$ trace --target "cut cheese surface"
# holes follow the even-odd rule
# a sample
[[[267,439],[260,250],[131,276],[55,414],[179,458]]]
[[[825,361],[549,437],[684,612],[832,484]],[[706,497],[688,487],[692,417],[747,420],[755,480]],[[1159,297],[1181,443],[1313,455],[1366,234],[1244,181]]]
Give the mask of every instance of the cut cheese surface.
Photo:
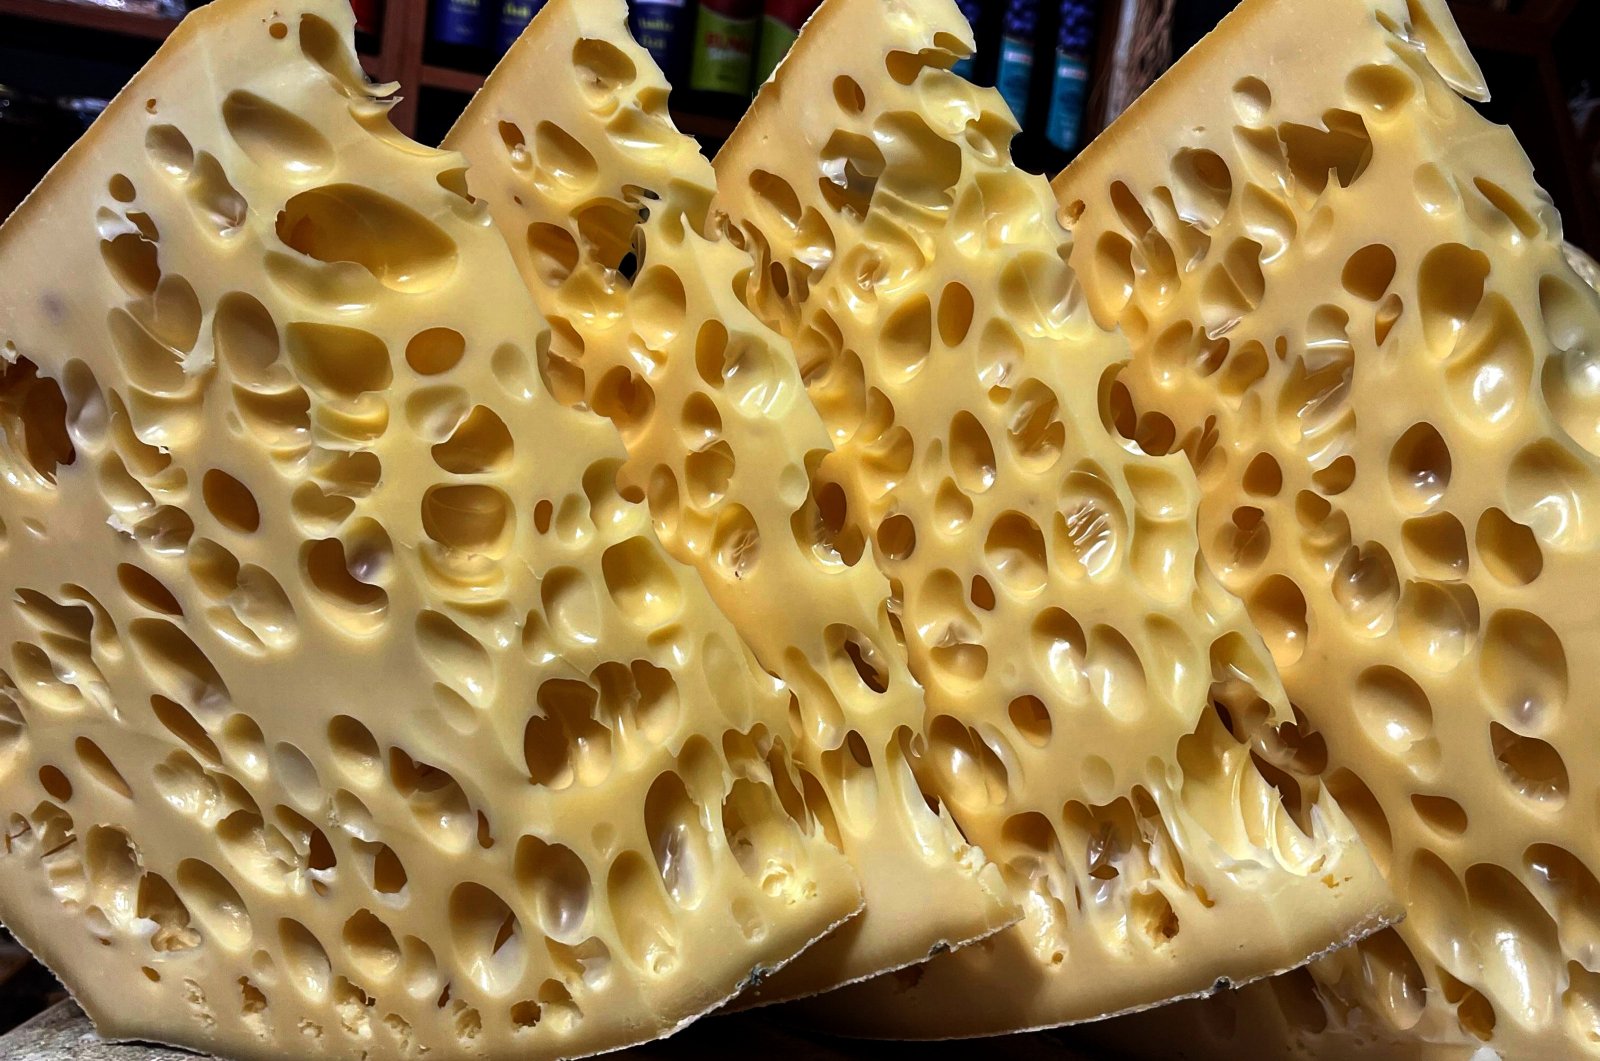
[[[892,623],[889,582],[844,526],[842,491],[814,475],[832,447],[825,426],[809,402],[789,345],[740,303],[734,288],[752,261],[737,245],[701,237],[714,174],[693,140],[673,128],[666,112],[667,84],[647,53],[628,34],[623,0],[556,0],[538,15],[445,140],[468,158],[470,192],[486,202],[554,332],[537,363],[551,392],[605,414],[619,424],[630,458],[621,475],[625,493],[647,499],[665,546],[695,568],[763,665],[793,689],[795,734],[806,796],[860,872],[867,906],[862,916],[763,985],[762,1002],[811,993],[906,965],[1010,925],[1019,916],[998,873],[924,797],[911,770],[911,751],[927,739],[925,705]]]
[[[535,364],[549,334],[482,207],[465,196],[462,158],[399,137],[355,63],[350,9],[332,0],[222,0],[192,15],[0,232],[0,563],[6,586],[0,613],[0,917],[63,978],[108,1037],[159,1040],[237,1058],[570,1057],[658,1037],[722,1001],[853,914],[861,903],[855,876],[810,811],[786,751],[790,697],[751,657],[694,570],[669,558],[640,505],[614,484],[627,453],[610,422],[549,395]]]
[[[895,587],[896,613],[931,715],[917,768],[968,836],[999,862],[1027,918],[1015,929],[921,966],[816,1000],[810,1011],[842,1031],[913,1037],[968,1035],[1087,1020],[1283,970],[1377,928],[1394,913],[1380,875],[1339,807],[1260,759],[1275,727],[1294,723],[1263,641],[1198,555],[1195,479],[1180,457],[1143,455],[1110,428],[1109,386],[1128,345],[1090,318],[1065,259],[1070,247],[1046,183],[1015,168],[1007,150],[1016,127],[996,92],[975,87],[947,69],[972,44],[966,20],[944,0],[827,0],[716,161],[715,214],[756,258],[743,291],[750,305],[792,337],[803,380],[835,444],[818,473],[841,488],[848,536],[871,551]]]
[[[1189,1031],[1181,1009],[1158,1020],[1157,1038],[1179,1035],[1196,1055],[1464,1057],[1483,1047],[1509,1058],[1600,1056],[1600,772],[1592,767],[1600,736],[1600,617],[1594,588],[1600,572],[1600,302],[1564,259],[1559,220],[1509,131],[1486,122],[1459,96],[1484,97],[1479,76],[1442,2],[1359,0],[1293,4],[1248,0],[1054,183],[1076,238],[1072,259],[1100,322],[1120,324],[1133,343],[1134,360],[1117,382],[1120,431],[1159,451],[1183,450],[1202,484],[1201,543],[1271,646],[1293,703],[1310,723],[1301,758],[1351,814],[1408,910],[1403,923],[1282,982],[1197,1008]]]

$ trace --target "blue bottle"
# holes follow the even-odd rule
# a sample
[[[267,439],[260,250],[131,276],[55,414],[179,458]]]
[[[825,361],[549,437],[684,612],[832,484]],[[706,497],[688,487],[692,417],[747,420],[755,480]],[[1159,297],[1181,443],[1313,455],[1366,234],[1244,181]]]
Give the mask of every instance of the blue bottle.
[[[957,7],[972,27],[975,39],[977,35],[982,14],[982,0],[956,0]],[[953,72],[969,80],[973,80],[976,69],[976,49],[973,54],[956,62],[952,68]]]
[[[1086,0],[1061,0],[1060,15],[1046,135],[1051,145],[1064,152],[1075,152],[1079,146],[1089,78],[1090,51],[1094,28],[1094,6]]]
[[[1020,127],[1026,123],[1034,63],[1034,38],[1038,28],[1039,0],[1006,0],[1002,23],[996,74],[996,86],[1010,108]]]
[[[630,30],[638,43],[646,49],[671,82],[679,76],[689,27],[693,17],[686,0],[631,0],[629,7]]]
[[[475,47],[483,45],[486,39],[487,19],[484,0],[435,0],[431,25],[431,35],[434,41],[441,44],[465,47]]]
[[[496,48],[497,52],[502,54],[510,48],[531,20],[545,4],[546,0],[503,0],[498,21]]]

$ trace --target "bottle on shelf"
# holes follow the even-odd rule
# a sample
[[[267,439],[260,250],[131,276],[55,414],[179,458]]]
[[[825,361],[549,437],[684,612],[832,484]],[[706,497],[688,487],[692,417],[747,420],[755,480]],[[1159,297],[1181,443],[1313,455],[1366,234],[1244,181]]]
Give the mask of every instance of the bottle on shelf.
[[[382,11],[381,0],[351,0],[351,6],[355,16],[355,23],[358,50],[365,51],[376,50],[378,38],[381,34],[382,26]]]
[[[976,45],[975,51],[965,58],[957,61],[952,68],[953,72],[971,81],[977,81],[979,55],[984,49],[985,43],[982,32],[984,7],[982,0],[956,0],[956,6],[971,25]]]
[[[1021,127],[1027,128],[1034,77],[1034,47],[1039,26],[1039,0],[1003,0],[1004,5],[996,54],[995,84]]]
[[[742,111],[749,98],[751,73],[761,12],[761,0],[701,0],[695,24],[690,81],[690,88],[705,98],[707,110],[732,116]]]
[[[490,50],[490,5],[494,0],[432,0],[425,52],[426,62],[459,69],[483,72],[491,66],[494,57]]]
[[[648,51],[671,83],[676,85],[682,77],[686,47],[694,20],[694,0],[630,0],[630,29],[637,42]]]
[[[496,32],[495,51],[497,55],[504,54],[518,38],[531,20],[545,4],[546,0],[503,0],[500,8]]]
[[[1051,92],[1045,130],[1047,141],[1052,148],[1068,157],[1076,153],[1080,144],[1089,77],[1095,17],[1094,6],[1089,0],[1060,0]]]
[[[764,11],[760,31],[760,46],[756,57],[751,87],[752,93],[767,80],[798,37],[801,27],[820,4],[820,0],[765,0]]]

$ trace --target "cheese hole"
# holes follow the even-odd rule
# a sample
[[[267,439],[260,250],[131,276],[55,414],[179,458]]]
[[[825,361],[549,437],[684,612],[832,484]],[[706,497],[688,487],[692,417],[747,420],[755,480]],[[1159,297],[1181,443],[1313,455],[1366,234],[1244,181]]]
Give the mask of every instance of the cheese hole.
[[[701,904],[711,887],[713,866],[710,846],[703,824],[705,816],[691,797],[678,774],[668,771],[657,777],[646,796],[644,808],[644,822],[659,876],[668,895],[683,909],[695,909]]]
[[[1346,79],[1346,92],[1355,101],[1381,114],[1396,110],[1406,103],[1415,92],[1415,78],[1396,63],[1376,63],[1364,65],[1351,72]]]
[[[1350,187],[1366,170],[1372,160],[1372,142],[1362,116],[1348,110],[1334,109],[1324,113],[1322,128],[1286,122],[1278,130],[1285,154],[1299,191],[1310,197],[1321,196],[1332,174],[1341,187]]]
[[[222,873],[208,863],[192,858],[180,862],[176,875],[177,889],[205,934],[229,951],[241,951],[250,943],[254,935],[252,923],[244,902],[236,889]]]
[[[388,595],[384,590],[357,577],[343,542],[335,537],[306,543],[301,550],[301,569],[308,583],[323,601],[331,605],[349,621],[354,622],[358,629],[372,630],[382,623],[388,606]]]
[[[737,580],[749,577],[759,560],[761,549],[761,535],[754,518],[742,504],[733,504],[724,508],[718,515],[712,535],[712,554],[715,563],[727,577]]]
[[[246,486],[236,478],[218,469],[210,469],[205,473],[202,483],[202,493],[207,509],[216,520],[224,526],[239,533],[250,534],[259,529],[261,520],[260,512],[254,497]]]
[[[624,52],[608,41],[592,38],[582,38],[573,45],[572,61],[578,75],[579,82],[590,102],[590,106],[598,110],[606,108],[622,89],[636,81],[637,69],[634,63]]]
[[[1447,511],[1432,515],[1406,520],[1402,527],[1402,542],[1407,558],[1422,576],[1440,580],[1457,579],[1466,577],[1469,561],[1466,534],[1459,520]]]
[[[1036,747],[1043,747],[1049,742],[1053,727],[1050,715],[1043,701],[1036,696],[1026,695],[1014,699],[1008,707],[1008,716],[1012,725],[1025,740]]]
[[[574,943],[583,937],[591,895],[590,876],[582,860],[564,845],[548,843],[534,835],[521,838],[516,846],[514,868],[518,886],[525,900],[531,905],[541,931],[554,940]]]
[[[664,976],[677,964],[677,922],[668,905],[660,878],[652,866],[637,851],[624,851],[612,864],[606,879],[606,895],[625,955],[637,969],[650,976]]]
[[[57,381],[41,375],[33,361],[19,355],[13,363],[0,360],[0,442],[0,469],[20,460],[21,464],[15,471],[41,485],[55,485],[59,468],[75,463],[77,452],[68,430],[68,404]]]
[[[465,792],[453,776],[443,769],[413,758],[398,747],[389,750],[389,776],[395,791],[408,803],[414,819],[428,840],[444,852],[460,853],[469,846],[476,831],[477,822]]]
[[[1381,665],[1365,669],[1358,680],[1352,701],[1353,713],[1370,740],[1381,750],[1405,762],[1417,754],[1416,744],[1433,741],[1434,727],[1433,709],[1425,692],[1416,682],[1402,671],[1390,666]]]
[[[888,517],[880,524],[877,534],[878,549],[885,558],[891,561],[899,561],[907,559],[915,551],[917,537],[915,526],[910,517],[904,514],[896,514]]]
[[[643,537],[634,537],[606,548],[601,558],[602,575],[609,596],[620,614],[642,629],[653,630],[663,627],[682,611],[682,592],[665,556],[651,540]]]
[[[1490,508],[1480,517],[1475,534],[1475,543],[1480,561],[1493,577],[1511,588],[1528,585],[1542,573],[1543,557],[1536,538],[1531,529],[1512,520],[1499,508]]]
[[[835,102],[846,115],[860,115],[865,109],[866,103],[865,94],[859,82],[847,75],[839,75],[834,80],[832,85]]]
[[[286,246],[318,261],[329,263],[351,262],[363,268],[386,287],[403,292],[420,292],[434,289],[446,281],[455,269],[459,252],[453,240],[434,223],[401,202],[356,184],[336,183],[295,194],[285,204],[276,221],[276,232]]]
[[[1451,455],[1445,442],[1434,425],[1425,422],[1414,425],[1403,434],[1391,451],[1389,462],[1389,474],[1391,490],[1397,502],[1409,511],[1420,511],[1432,507],[1442,498],[1449,484],[1452,471]]]
[[[1272,95],[1268,86],[1260,79],[1253,76],[1242,78],[1235,83],[1232,90],[1235,109],[1241,119],[1248,123],[1259,123],[1265,116],[1272,104]]]
[[[428,537],[445,548],[468,554],[497,558],[503,556],[509,547],[514,525],[511,503],[504,493],[496,488],[481,484],[435,485],[426,490],[422,502],[422,526]]]
[[[385,981],[399,967],[401,959],[400,946],[393,933],[384,922],[368,909],[358,909],[344,924],[342,934],[345,950],[362,975]]]
[[[1346,291],[1369,302],[1377,302],[1382,298],[1393,280],[1397,266],[1395,254],[1388,246],[1381,244],[1372,244],[1357,250],[1346,262],[1341,277],[1341,282]]]
[[[73,787],[64,773],[54,765],[48,764],[41,767],[38,772],[38,778],[41,786],[50,797],[60,802],[65,803],[71,800],[73,793]]]
[[[1411,796],[1412,807],[1423,822],[1446,837],[1462,836],[1468,825],[1468,817],[1461,805],[1449,797],[1421,794],[1415,794]]]
[[[407,344],[405,354],[407,364],[420,375],[429,376],[441,374],[455,367],[463,357],[465,350],[465,340],[461,333],[451,328],[436,327],[423,330],[415,335]]]
[[[446,441],[433,446],[431,452],[436,463],[445,471],[464,475],[481,474],[505,468],[514,456],[514,442],[503,420],[487,407],[479,405],[474,407]]]
[[[951,348],[959,346],[965,339],[973,323],[975,308],[973,297],[968,287],[956,280],[946,285],[940,296],[938,312],[938,331],[943,344]]]
[[[791,230],[798,230],[802,210],[795,190],[785,179],[758,167],[750,173],[748,180],[751,190],[776,216],[778,221]]]
[[[304,997],[313,1002],[321,1002],[328,994],[332,975],[331,964],[325,949],[309,929],[299,922],[288,918],[282,918],[278,925],[279,950],[287,979]]]

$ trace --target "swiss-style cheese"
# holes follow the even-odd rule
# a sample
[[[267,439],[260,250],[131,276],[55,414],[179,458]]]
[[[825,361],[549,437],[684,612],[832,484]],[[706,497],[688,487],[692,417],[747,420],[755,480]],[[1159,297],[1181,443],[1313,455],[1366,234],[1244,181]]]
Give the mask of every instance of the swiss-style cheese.
[[[1483,83],[1441,0],[1248,1],[1099,139],[1055,184],[1076,239],[1072,259],[1100,322],[1121,324],[1135,351],[1112,396],[1118,428],[1149,450],[1186,452],[1202,483],[1201,539],[1216,571],[1245,600],[1310,728],[1299,760],[1339,796],[1408,908],[1405,922],[1294,977],[1198,1009],[1191,1028],[1182,1009],[1145,1024],[1151,1038],[1219,1056],[1464,1057],[1483,1047],[1509,1058],[1600,1057],[1600,770],[1600,608],[1600,303],[1563,259],[1559,220],[1509,131],[1486,122],[1459,95],[1483,98]]]
[[[530,291],[553,325],[552,341],[537,352],[547,386],[570,403],[606,413],[619,425],[631,458],[621,477],[632,496],[647,497],[662,540],[679,558],[699,568],[713,595],[766,668],[791,686],[805,791],[861,874],[867,907],[862,916],[762,987],[762,1002],[815,992],[910,964],[1013,923],[1018,915],[995,868],[957,832],[948,814],[930,806],[911,771],[912,750],[926,740],[923,692],[911,675],[889,605],[890,584],[845,525],[843,491],[817,474],[832,445],[808,399],[788,344],[741,305],[734,291],[752,259],[737,246],[700,236],[713,190],[713,171],[692,139],[673,128],[665,109],[668,86],[647,52],[628,35],[624,0],[555,0],[534,19],[445,140],[471,162],[468,182],[508,240]]]
[[[790,334],[809,393],[835,441],[819,473],[843,488],[845,525],[891,578],[911,661],[932,715],[918,767],[968,836],[999,861],[1027,917],[1018,928],[913,969],[819,999],[811,1010],[845,1031],[923,1037],[975,1034],[1085,1020],[1276,972],[1379,927],[1393,912],[1384,882],[1339,807],[1262,759],[1278,725],[1293,735],[1294,720],[1261,638],[1198,556],[1195,478],[1180,457],[1143,454],[1113,432],[1104,402],[1128,345],[1091,319],[1066,258],[1071,248],[1046,183],[1015,168],[1007,147],[1017,128],[996,91],[974,87],[948,69],[972,45],[968,23],[948,0],[827,0],[718,158],[716,211],[756,258],[742,288],[751,305]]]
[[[758,667],[693,570],[672,560],[615,479],[627,456],[610,422],[554,400],[536,366],[549,337],[484,209],[466,196],[461,158],[401,138],[355,63],[350,8],[333,0],[222,0],[192,14],[0,232],[0,552],[6,598],[0,610],[0,917],[63,978],[108,1037],[160,1040],[236,1058],[572,1057],[660,1036],[728,997],[859,909],[856,879],[814,818],[786,755],[790,696]]]

